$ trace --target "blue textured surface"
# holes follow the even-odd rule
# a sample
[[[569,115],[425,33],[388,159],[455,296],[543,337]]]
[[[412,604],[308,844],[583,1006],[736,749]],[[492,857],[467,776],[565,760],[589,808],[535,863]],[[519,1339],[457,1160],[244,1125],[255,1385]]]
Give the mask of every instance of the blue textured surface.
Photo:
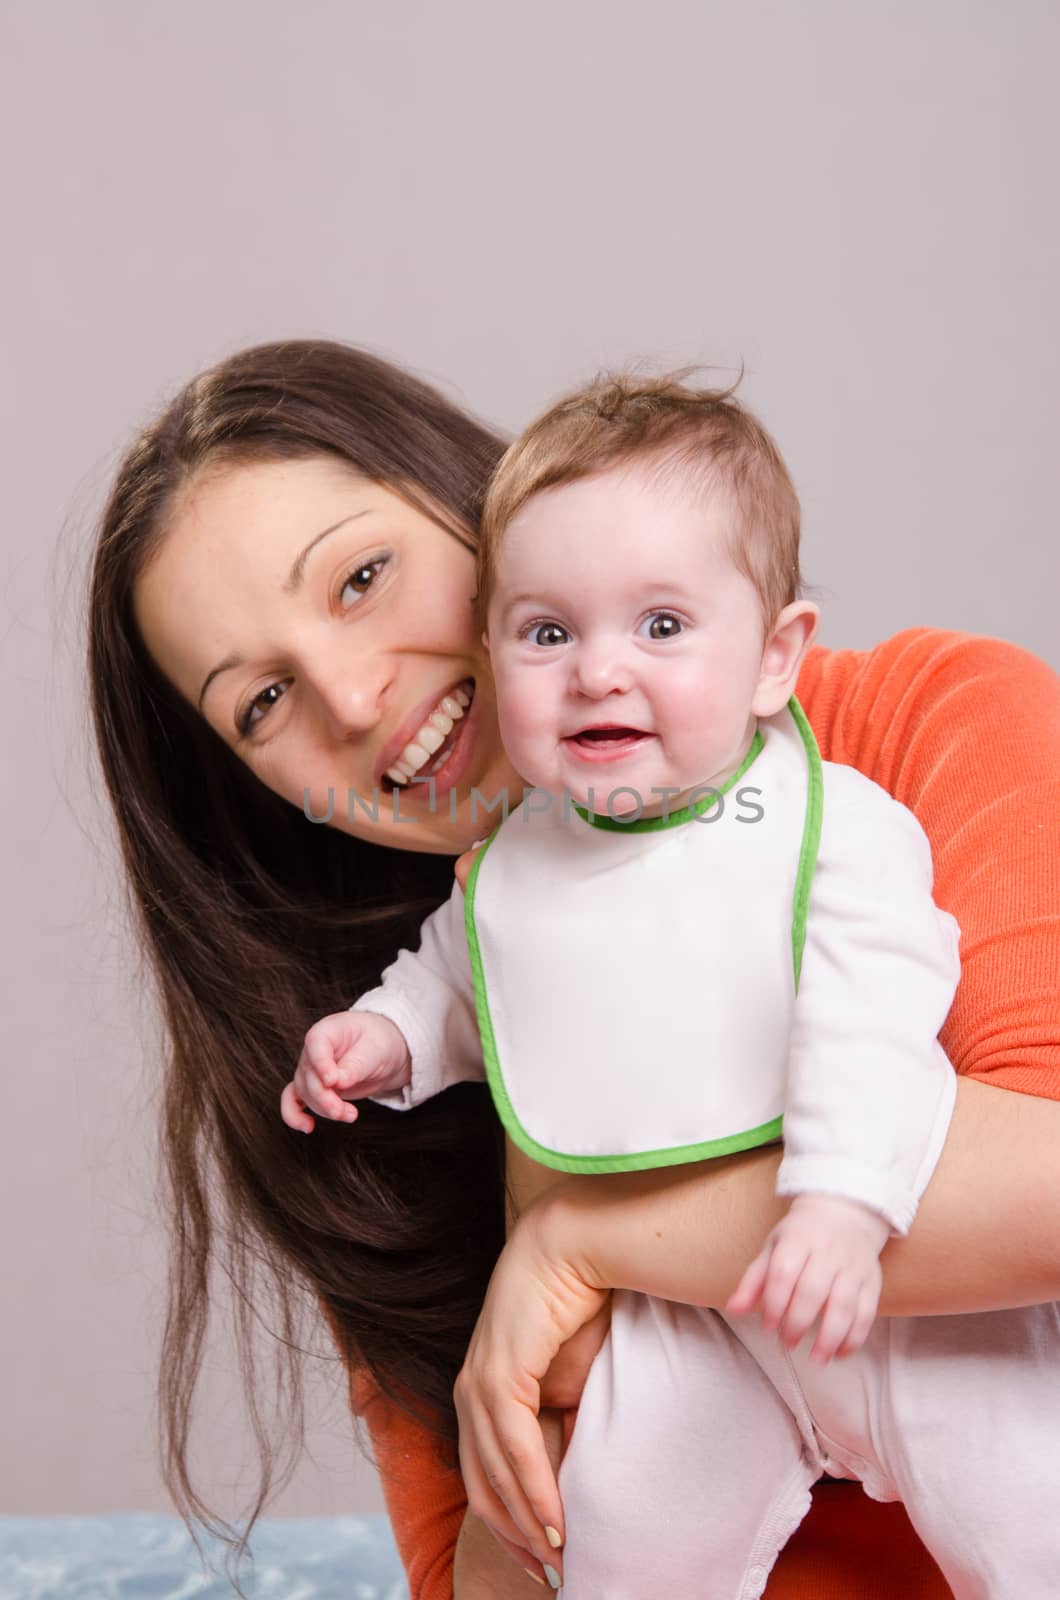
[[[173,1516],[134,1513],[91,1517],[0,1517],[0,1600],[231,1600],[234,1591],[224,1575],[224,1546],[203,1540],[209,1566],[205,1573],[184,1525]],[[255,1561],[242,1563],[238,1576],[247,1600],[407,1600],[408,1593],[385,1516],[263,1520],[257,1524],[250,1544]]]

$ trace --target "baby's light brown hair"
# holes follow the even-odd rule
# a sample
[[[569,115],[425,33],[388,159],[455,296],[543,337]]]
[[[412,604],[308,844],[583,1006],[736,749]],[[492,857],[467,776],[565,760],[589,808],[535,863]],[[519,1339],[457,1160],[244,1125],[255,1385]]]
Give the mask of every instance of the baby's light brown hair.
[[[479,551],[477,617],[483,628],[504,532],[524,504],[535,494],[623,465],[644,464],[664,487],[686,488],[704,500],[716,493],[728,494],[734,514],[730,554],[736,566],[756,586],[766,628],[799,593],[800,507],[794,486],[775,442],[754,416],[732,398],[736,384],[727,389],[694,389],[683,383],[684,373],[653,377],[619,373],[603,375],[554,404],[525,429],[502,458],[485,499]]]

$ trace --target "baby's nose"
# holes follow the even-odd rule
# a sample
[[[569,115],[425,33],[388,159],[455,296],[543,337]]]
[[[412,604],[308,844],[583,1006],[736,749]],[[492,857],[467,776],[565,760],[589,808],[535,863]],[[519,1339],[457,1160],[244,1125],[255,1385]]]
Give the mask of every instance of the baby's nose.
[[[625,692],[632,686],[632,673],[621,649],[612,644],[602,643],[595,646],[586,646],[579,650],[575,667],[575,682],[581,692],[596,697],[613,692]]]

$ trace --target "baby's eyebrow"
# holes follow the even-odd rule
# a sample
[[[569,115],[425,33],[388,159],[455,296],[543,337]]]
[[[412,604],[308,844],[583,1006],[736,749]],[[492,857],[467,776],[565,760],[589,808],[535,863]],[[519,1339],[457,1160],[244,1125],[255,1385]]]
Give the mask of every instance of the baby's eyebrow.
[[[505,604],[502,610],[502,618],[507,618],[510,613],[524,606],[541,607],[547,607],[548,602],[539,594],[532,594],[524,593],[511,598]]]

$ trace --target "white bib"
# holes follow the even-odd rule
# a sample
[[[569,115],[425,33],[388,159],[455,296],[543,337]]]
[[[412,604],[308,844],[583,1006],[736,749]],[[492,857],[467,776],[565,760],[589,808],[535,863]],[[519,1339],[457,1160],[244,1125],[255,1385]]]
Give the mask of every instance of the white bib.
[[[810,890],[820,833],[823,791],[819,751],[802,710],[794,699],[779,715],[762,721],[747,760],[715,801],[710,796],[669,818],[624,823],[582,812],[566,798],[533,791],[478,851],[466,889],[465,914],[478,1020],[490,1089],[508,1134],[529,1156],[550,1167],[577,1172],[630,1170],[693,1161],[773,1141],[780,1136],[790,1032]]]

